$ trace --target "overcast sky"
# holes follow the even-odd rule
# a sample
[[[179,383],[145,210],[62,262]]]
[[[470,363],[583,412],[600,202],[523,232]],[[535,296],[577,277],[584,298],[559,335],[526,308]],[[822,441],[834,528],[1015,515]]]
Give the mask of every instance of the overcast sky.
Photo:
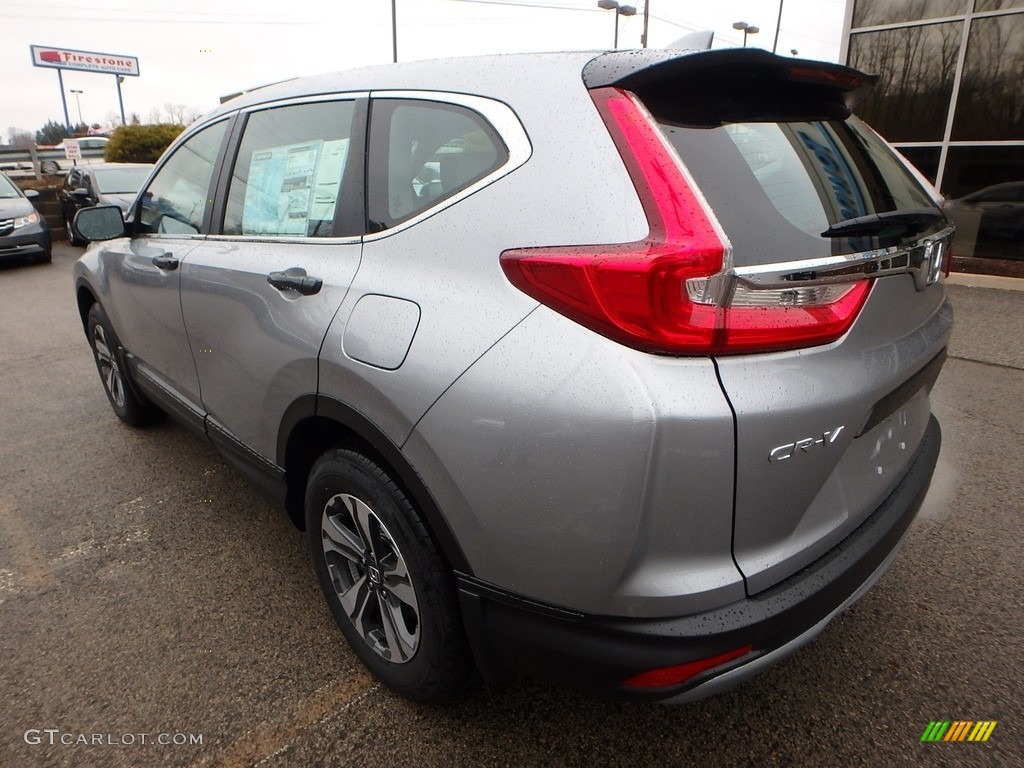
[[[173,2],[141,0],[0,0],[0,79],[6,87],[0,107],[0,136],[13,126],[33,132],[49,119],[64,122],[56,69],[32,67],[29,44],[135,56],[139,59],[141,77],[128,77],[122,87],[126,114],[137,113],[144,120],[165,104],[185,105],[201,113],[219,104],[219,97],[252,86],[298,76],[391,61],[391,2],[387,0],[177,0]],[[596,0],[397,0],[399,60],[506,52],[612,48],[614,13],[596,8]],[[761,29],[748,38],[748,45],[772,49],[780,0],[651,0],[650,46],[659,48],[694,30],[714,30],[716,48],[742,44],[742,34],[731,28],[740,19]],[[788,54],[795,47],[803,57],[837,61],[846,0],[783,0],[778,52]],[[70,90],[79,89],[83,121],[107,125],[119,113],[114,76],[64,70],[70,120],[78,123],[78,106]],[[619,47],[640,47],[643,0],[638,0],[635,17],[620,17]]]

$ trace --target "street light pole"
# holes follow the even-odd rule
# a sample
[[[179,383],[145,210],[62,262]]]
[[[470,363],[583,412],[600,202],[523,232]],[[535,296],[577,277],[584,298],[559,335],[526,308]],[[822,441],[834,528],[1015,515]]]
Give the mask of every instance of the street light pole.
[[[636,12],[635,6],[627,5],[621,5],[615,0],[598,0],[597,6],[602,9],[615,11],[614,42],[614,49],[618,49],[619,16],[633,16]]]
[[[642,48],[648,48],[649,11],[650,0],[645,0],[644,4],[643,25],[643,29],[641,39]]]
[[[780,32],[782,14],[783,10],[784,0],[780,0],[779,5],[779,9],[776,28],[775,33],[773,44],[772,52],[776,53],[779,36],[779,30]]]
[[[397,28],[396,5],[396,0],[392,0],[391,3],[392,27],[393,47],[393,62],[397,64]]]
[[[748,34],[757,34],[759,31],[759,27],[751,25],[743,21],[738,21],[732,25],[734,29],[743,31],[743,48],[745,48],[747,44],[747,38]]]

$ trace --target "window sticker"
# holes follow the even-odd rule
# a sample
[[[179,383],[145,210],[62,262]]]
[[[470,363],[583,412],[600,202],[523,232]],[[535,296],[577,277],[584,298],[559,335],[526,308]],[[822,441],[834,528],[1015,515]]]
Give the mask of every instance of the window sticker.
[[[317,141],[281,146],[254,152],[250,164],[242,220],[243,234],[306,235],[312,207],[317,164],[324,142]]]
[[[314,221],[334,221],[335,208],[349,148],[349,138],[335,140],[324,141],[314,178],[313,198],[309,218]]]

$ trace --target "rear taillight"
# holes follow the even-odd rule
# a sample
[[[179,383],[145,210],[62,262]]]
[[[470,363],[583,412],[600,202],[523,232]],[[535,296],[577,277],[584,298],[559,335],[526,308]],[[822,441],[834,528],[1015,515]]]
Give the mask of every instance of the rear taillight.
[[[500,257],[506,277],[521,290],[551,308],[593,330],[636,349],[662,354],[695,355],[759,352],[809,346],[833,341],[848,330],[868,294],[869,282],[814,289],[756,290],[739,287],[723,297],[705,289],[710,278],[722,272],[729,261],[729,244],[696,187],[671,150],[650,115],[631,93],[611,87],[590,92],[630,175],[647,218],[650,231],[644,240],[621,244],[541,247],[507,250]]]

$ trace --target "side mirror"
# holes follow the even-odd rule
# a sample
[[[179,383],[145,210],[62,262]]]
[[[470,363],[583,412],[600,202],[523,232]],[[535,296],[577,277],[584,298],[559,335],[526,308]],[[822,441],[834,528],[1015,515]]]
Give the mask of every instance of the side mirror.
[[[31,200],[39,197],[39,192],[33,189],[29,189],[24,192],[25,197]]]
[[[116,206],[97,206],[80,209],[76,214],[72,224],[73,231],[79,238],[89,241],[103,241],[115,239],[124,236],[126,232],[125,225],[121,209]]]
[[[77,197],[87,197],[89,194],[88,190],[82,187],[80,187],[73,190],[71,194]]]

